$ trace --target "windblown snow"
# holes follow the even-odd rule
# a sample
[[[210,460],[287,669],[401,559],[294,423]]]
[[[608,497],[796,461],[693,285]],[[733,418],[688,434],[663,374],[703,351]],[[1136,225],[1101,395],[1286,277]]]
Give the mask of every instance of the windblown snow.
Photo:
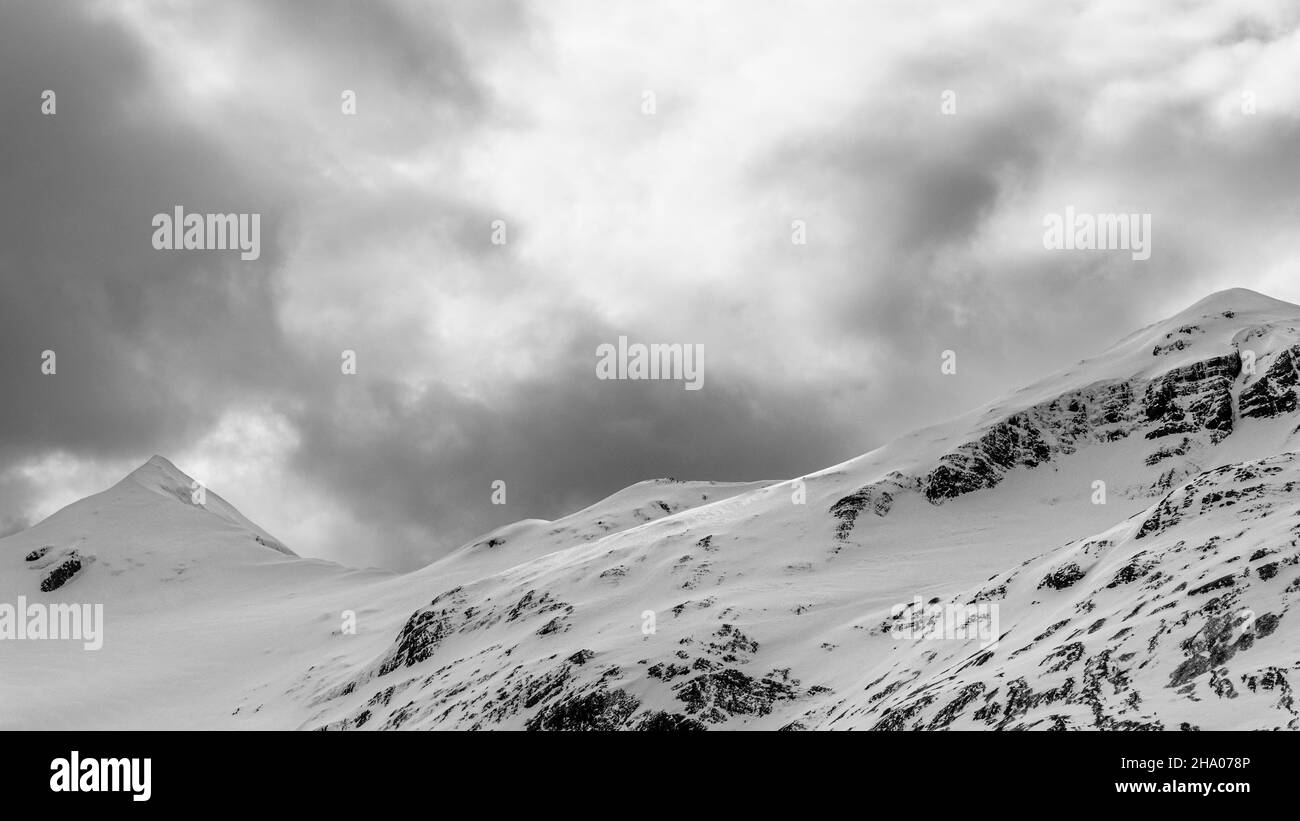
[[[0,601],[103,603],[105,644],[95,653],[60,641],[0,641],[0,728],[601,729],[1299,729],[1292,677],[1300,674],[1300,634],[1288,628],[1290,607],[1300,596],[1300,407],[1300,307],[1239,288],[1215,294],[1090,359],[954,420],[807,477],[753,484],[648,480],[558,521],[527,520],[499,529],[410,575],[360,571],[297,556],[211,491],[196,505],[190,478],[158,456],[113,487],[0,542]],[[922,628],[933,613],[995,612],[997,636],[935,634]]]

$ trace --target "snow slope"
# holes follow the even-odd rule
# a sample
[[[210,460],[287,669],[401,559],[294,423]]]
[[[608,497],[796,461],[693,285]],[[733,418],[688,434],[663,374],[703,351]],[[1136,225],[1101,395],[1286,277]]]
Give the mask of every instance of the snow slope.
[[[1287,616],[1300,597],[1300,521],[1297,517],[1300,459],[1288,454],[1211,470],[1165,495],[1157,504],[1105,532],[1072,542],[955,598],[956,603],[997,602],[1013,622],[1001,622],[997,646],[921,638],[844,699],[821,706],[803,717],[803,725],[884,729],[1032,729],[1280,729],[1300,729],[1300,714],[1291,685],[1300,648]],[[891,634],[898,623],[918,628],[927,615],[911,608],[880,626]]]
[[[1296,590],[1295,500],[1300,307],[1240,289],[1216,293],[1175,316],[1132,334],[1102,354],[962,416],[805,478],[756,484],[645,481],[557,522],[529,520],[489,533],[430,566],[402,577],[298,559],[210,492],[204,509],[190,504],[188,477],[156,458],[111,490],[74,504],[28,531],[0,540],[0,602],[17,596],[106,603],[108,639],[97,654],[57,642],[0,642],[0,727],[178,727],[652,729],[981,727],[1295,727],[1289,689],[1300,653],[1285,624]],[[1003,638],[992,649],[963,638],[897,638],[917,596],[924,602],[996,605]],[[72,551],[92,559],[56,591],[40,594],[38,582]],[[341,627],[345,610],[356,614],[356,634]],[[32,563],[24,558],[47,544],[52,551]]]

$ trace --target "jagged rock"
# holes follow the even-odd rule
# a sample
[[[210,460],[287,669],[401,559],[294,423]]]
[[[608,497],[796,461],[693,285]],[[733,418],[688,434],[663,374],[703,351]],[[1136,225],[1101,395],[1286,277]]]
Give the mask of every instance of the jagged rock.
[[[940,465],[926,477],[925,497],[933,504],[976,490],[995,486],[1012,467],[1033,467],[1051,459],[1052,451],[1042,432],[1027,413],[1020,413],[1012,416],[992,428],[977,441],[963,446],[956,451],[943,457]]]
[[[1076,563],[1072,562],[1050,573],[1040,582],[1039,587],[1046,587],[1058,590],[1069,587],[1086,575]]]
[[[641,704],[636,698],[621,690],[597,689],[550,704],[526,723],[527,730],[575,731],[606,730],[623,729],[631,716]]]
[[[858,515],[864,510],[868,510],[878,516],[885,516],[889,511],[893,503],[893,496],[887,491],[875,485],[868,485],[849,495],[838,500],[830,509],[830,513],[840,521],[835,535],[838,539],[845,540],[852,531]]]
[[[796,699],[799,682],[789,678],[788,671],[774,671],[757,680],[734,668],[724,668],[716,672],[705,673],[675,687],[678,697],[686,707],[686,713],[693,715],[699,714],[704,721],[717,723],[736,715],[767,715],[777,701]]]
[[[633,729],[640,731],[657,732],[688,732],[707,731],[707,726],[699,721],[679,713],[669,713],[662,710],[647,714],[634,725]]]
[[[1297,408],[1297,394],[1294,388],[1300,380],[1300,375],[1297,371],[1296,358],[1300,353],[1300,346],[1281,351],[1264,374],[1242,391],[1240,398],[1240,413],[1241,417],[1270,418],[1282,414],[1295,412]]]
[[[68,558],[56,567],[41,581],[40,588],[42,592],[50,592],[60,588],[70,581],[84,567],[80,558],[74,551]]]

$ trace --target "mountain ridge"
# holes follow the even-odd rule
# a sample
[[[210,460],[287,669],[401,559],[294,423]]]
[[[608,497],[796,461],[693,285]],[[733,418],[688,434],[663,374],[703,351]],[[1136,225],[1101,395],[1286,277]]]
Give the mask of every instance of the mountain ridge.
[[[72,578],[59,594],[137,595],[131,630],[97,660],[23,648],[79,676],[97,675],[166,648],[185,659],[202,650],[238,664],[238,678],[205,660],[200,708],[125,675],[126,683],[155,692],[154,704],[123,706],[95,726],[246,726],[315,729],[398,728],[635,729],[788,728],[1089,728],[1294,726],[1290,673],[1300,649],[1279,630],[1300,586],[1282,577],[1300,558],[1289,521],[1300,512],[1288,497],[1299,478],[1296,401],[1300,308],[1242,289],[1229,289],[1130,335],[1101,354],[987,405],[821,471],[784,481],[745,483],[644,481],[556,521],[524,520],[490,532],[424,568],[402,575],[363,573],[268,550],[209,493],[198,517],[188,476],[157,456],[127,478],[158,501],[132,493],[128,500],[146,519],[127,522],[118,541],[150,539],[152,553],[105,544],[96,565]],[[992,653],[962,640],[899,639],[899,618],[914,601],[997,606],[1006,629]],[[115,531],[92,519],[117,509],[75,503],[73,512],[0,541],[0,577],[37,580],[20,556],[54,532],[89,544]],[[169,624],[159,625],[155,593],[187,577],[202,595],[166,596]],[[36,697],[36,714],[78,691],[70,685]],[[166,545],[189,539],[210,548],[179,558]],[[1253,611],[1247,641],[1236,615]],[[182,567],[174,577],[156,572],[162,561]],[[49,725],[29,710],[18,725]],[[159,682],[180,675],[153,669]]]

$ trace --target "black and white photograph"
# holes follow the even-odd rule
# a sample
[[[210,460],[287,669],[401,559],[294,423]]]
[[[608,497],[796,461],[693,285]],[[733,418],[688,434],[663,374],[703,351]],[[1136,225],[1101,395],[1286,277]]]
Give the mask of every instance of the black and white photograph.
[[[917,0],[0,0],[0,732],[0,739],[84,738],[33,764],[52,808],[70,793],[123,792],[127,809],[165,789],[160,760],[121,758],[113,743],[161,730],[183,745],[235,731],[249,748],[348,749],[309,731],[457,731],[505,757],[512,731],[611,733],[717,732],[811,755],[830,731],[860,731],[838,747],[885,756],[884,730],[984,739],[1006,731],[1156,732],[1169,746],[1161,758],[1106,756],[1085,793],[1190,792],[1222,810],[1251,790],[1251,760],[1225,740],[1300,724],[1300,390],[1300,5],[1292,0]],[[1183,740],[1196,731],[1216,758],[1183,760]]]

